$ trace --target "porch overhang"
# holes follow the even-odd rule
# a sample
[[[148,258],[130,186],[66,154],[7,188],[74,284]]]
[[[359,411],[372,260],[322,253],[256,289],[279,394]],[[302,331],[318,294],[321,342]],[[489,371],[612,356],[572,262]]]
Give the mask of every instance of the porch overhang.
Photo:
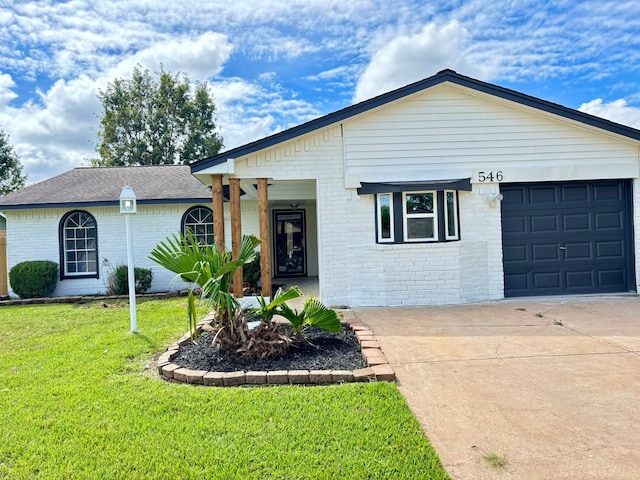
[[[228,158],[226,160],[201,170],[197,171],[192,168],[192,174],[206,185],[210,184],[211,175],[235,175],[235,162],[233,158]]]
[[[420,191],[442,191],[447,190],[472,191],[471,178],[465,178],[463,179],[430,180],[428,181],[408,181],[386,182],[361,182],[361,187],[357,188],[358,195],[385,193]]]

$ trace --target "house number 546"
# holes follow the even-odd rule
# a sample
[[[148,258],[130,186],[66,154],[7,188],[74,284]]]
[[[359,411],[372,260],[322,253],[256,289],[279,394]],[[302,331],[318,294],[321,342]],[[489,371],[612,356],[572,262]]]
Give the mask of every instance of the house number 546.
[[[495,173],[492,171],[487,172],[483,171],[478,171],[478,181],[482,183],[483,182],[495,182],[493,181],[501,182],[503,179],[503,175],[502,171],[496,171]]]

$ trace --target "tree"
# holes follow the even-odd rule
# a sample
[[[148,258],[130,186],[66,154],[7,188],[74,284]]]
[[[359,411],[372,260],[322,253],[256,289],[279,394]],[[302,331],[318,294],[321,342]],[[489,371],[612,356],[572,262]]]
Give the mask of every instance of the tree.
[[[140,66],[135,66],[131,79],[116,79],[97,95],[102,103],[103,111],[98,136],[100,141],[96,148],[100,158],[92,161],[94,166],[185,164],[217,154],[224,144],[216,130],[215,117],[216,111],[214,102],[206,84],[198,82],[193,82],[184,74],[171,75],[161,68],[156,74],[159,78],[153,78],[148,69],[141,70]]]
[[[23,174],[23,168],[18,156],[15,152],[14,148],[10,145],[8,136],[4,131],[0,130],[0,196],[22,188],[25,184],[27,176]]]

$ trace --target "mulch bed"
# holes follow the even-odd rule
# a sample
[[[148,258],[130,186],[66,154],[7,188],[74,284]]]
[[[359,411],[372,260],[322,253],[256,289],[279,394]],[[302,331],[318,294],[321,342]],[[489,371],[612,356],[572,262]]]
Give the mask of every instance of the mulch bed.
[[[176,357],[172,359],[172,363],[193,370],[202,370],[214,372],[300,370],[355,370],[367,367],[366,361],[362,358],[360,345],[352,329],[347,325],[343,325],[341,332],[337,334],[314,328],[306,329],[305,336],[308,341],[291,346],[283,358],[263,359],[236,358],[223,355],[218,349],[212,347],[213,334],[209,331],[201,333],[196,344],[189,344],[182,347]]]

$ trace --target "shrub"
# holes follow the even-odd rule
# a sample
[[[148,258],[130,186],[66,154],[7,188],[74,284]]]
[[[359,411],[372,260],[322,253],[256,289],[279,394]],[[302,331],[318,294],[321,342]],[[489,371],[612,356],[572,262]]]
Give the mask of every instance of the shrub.
[[[109,273],[107,284],[108,293],[111,295],[124,295],[129,292],[128,275],[128,269],[127,265],[118,265]],[[138,267],[134,267],[135,283],[135,292],[139,294],[148,291],[151,287],[153,277],[153,273],[151,269]]]
[[[252,292],[258,291],[258,282],[260,281],[261,275],[260,254],[257,252],[256,257],[253,261],[248,263],[243,266],[243,282],[249,284],[250,290]]]
[[[10,284],[12,289],[15,294],[22,298],[36,298],[50,295],[54,290],[56,286],[58,278],[58,264],[54,262],[45,260],[39,261],[29,261],[18,263],[10,270],[9,275]]]

